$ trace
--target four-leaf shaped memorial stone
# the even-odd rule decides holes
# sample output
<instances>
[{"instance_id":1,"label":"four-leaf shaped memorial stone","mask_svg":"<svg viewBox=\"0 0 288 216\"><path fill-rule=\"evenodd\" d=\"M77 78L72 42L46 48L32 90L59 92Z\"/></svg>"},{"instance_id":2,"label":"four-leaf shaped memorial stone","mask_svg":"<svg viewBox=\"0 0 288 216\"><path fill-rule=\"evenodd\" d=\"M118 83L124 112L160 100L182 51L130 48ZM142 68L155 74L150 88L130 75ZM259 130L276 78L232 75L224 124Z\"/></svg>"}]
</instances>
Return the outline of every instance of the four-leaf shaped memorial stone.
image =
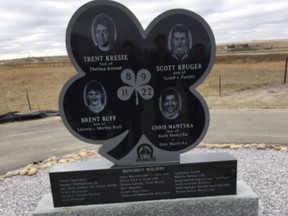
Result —
<instances>
[{"instance_id":1,"label":"four-leaf shaped memorial stone","mask_svg":"<svg viewBox=\"0 0 288 216\"><path fill-rule=\"evenodd\" d=\"M111 1L91 1L78 9L72 17L69 23L66 34L66 44L69 57L77 72L65 85L61 93L59 102L60 114L65 125L72 134L83 141L94 144L103 144L98 153L119 165L129 165L150 164L160 162L174 162L179 160L179 155L195 147L203 138L207 131L209 123L209 113L207 105L196 89L208 75L214 63L216 49L214 37L210 27L203 18L193 12L182 9L176 9L165 12L154 19L145 31L132 12L119 3Z\"/></svg>"}]
</instances>

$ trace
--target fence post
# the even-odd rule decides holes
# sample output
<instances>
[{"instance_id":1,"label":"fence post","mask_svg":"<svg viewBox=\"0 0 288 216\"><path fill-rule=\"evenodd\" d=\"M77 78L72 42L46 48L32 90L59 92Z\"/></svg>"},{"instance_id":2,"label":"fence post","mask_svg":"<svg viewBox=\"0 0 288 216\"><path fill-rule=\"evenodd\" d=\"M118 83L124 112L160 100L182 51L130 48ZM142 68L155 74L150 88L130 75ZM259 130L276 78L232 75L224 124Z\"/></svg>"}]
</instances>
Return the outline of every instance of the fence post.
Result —
<instances>
[{"instance_id":1,"label":"fence post","mask_svg":"<svg viewBox=\"0 0 288 216\"><path fill-rule=\"evenodd\" d=\"M30 112L32 110L31 107L29 96L27 90L25 89L27 100Z\"/></svg>"},{"instance_id":2,"label":"fence post","mask_svg":"<svg viewBox=\"0 0 288 216\"><path fill-rule=\"evenodd\" d=\"M288 57L286 57L285 71L284 76L284 84L286 84L287 76L287 67L288 61Z\"/></svg>"},{"instance_id":3,"label":"fence post","mask_svg":"<svg viewBox=\"0 0 288 216\"><path fill-rule=\"evenodd\" d=\"M221 72L220 70L219 77L219 94L221 97L222 93L222 83L221 76Z\"/></svg>"}]
</instances>

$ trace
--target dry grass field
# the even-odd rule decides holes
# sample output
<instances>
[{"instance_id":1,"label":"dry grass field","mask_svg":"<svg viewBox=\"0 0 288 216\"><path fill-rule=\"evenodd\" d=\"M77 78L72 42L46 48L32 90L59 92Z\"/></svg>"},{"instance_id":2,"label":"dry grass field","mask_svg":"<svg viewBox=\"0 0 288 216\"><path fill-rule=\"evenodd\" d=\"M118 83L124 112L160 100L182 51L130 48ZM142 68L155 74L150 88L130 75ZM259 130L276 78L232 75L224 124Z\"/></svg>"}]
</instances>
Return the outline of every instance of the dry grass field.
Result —
<instances>
[{"instance_id":1,"label":"dry grass field","mask_svg":"<svg viewBox=\"0 0 288 216\"><path fill-rule=\"evenodd\" d=\"M255 109L280 108L284 109L288 108L288 85L283 85L284 79L285 61L288 56L284 51L288 49L288 41L281 44L277 42L278 45L265 54L255 54L255 50L258 52L265 50L274 46L267 42L261 49L259 43L252 49L254 53L233 52L224 50L224 45L218 46L216 63L206 80L198 87L198 91L203 95L210 108L243 109ZM6 65L1 62L0 69L0 115L7 112L17 111L24 112L31 110L58 110L58 100L59 94L65 82L76 73L74 68L70 64L65 57L61 59L57 58L56 64L54 59L47 61L42 60L35 63L27 62L27 59L15 61L9 61ZM280 51L277 53L271 53L270 51Z\"/></svg>"},{"instance_id":2,"label":"dry grass field","mask_svg":"<svg viewBox=\"0 0 288 216\"><path fill-rule=\"evenodd\" d=\"M270 62L248 63L216 63L213 68L212 72L198 89L199 91L204 97L209 107L213 109L217 108L222 109L288 109L288 84L284 84L285 61L281 61L279 62ZM221 76L221 89L219 79Z\"/></svg>"},{"instance_id":3,"label":"dry grass field","mask_svg":"<svg viewBox=\"0 0 288 216\"><path fill-rule=\"evenodd\" d=\"M60 91L65 83L75 72L74 68L70 65L64 64L55 66L51 64L44 67L10 66L0 66L0 114L12 111L16 111L25 112L30 110L58 110L58 99ZM28 101L27 94L30 102L30 108Z\"/></svg>"},{"instance_id":4,"label":"dry grass field","mask_svg":"<svg viewBox=\"0 0 288 216\"><path fill-rule=\"evenodd\" d=\"M278 40L263 40L243 41L235 43L229 43L217 44L217 54L219 55L223 55L232 54L236 52L241 51L242 54L247 53L265 53L270 52L279 54L285 52L287 53L288 45L288 39L282 39ZM235 48L231 49L227 49L227 46L233 46L234 44ZM244 47L243 46L243 45L249 45ZM239 48L241 46L244 48Z\"/></svg>"}]
</instances>

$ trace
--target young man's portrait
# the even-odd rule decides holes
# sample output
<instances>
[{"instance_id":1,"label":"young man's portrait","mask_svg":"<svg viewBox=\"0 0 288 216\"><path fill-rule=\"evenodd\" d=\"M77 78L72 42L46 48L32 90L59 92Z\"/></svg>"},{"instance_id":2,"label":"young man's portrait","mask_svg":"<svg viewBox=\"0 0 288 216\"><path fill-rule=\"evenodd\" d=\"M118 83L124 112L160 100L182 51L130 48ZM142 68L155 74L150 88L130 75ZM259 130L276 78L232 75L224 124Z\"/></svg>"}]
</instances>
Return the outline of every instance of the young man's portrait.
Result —
<instances>
[{"instance_id":1,"label":"young man's portrait","mask_svg":"<svg viewBox=\"0 0 288 216\"><path fill-rule=\"evenodd\" d=\"M164 89L160 96L159 103L159 108L164 118L165 117L167 119L172 120L178 117L179 113L181 110L182 103L181 98L179 93L176 89L170 88L166 88L168 89Z\"/></svg>"},{"instance_id":2,"label":"young man's portrait","mask_svg":"<svg viewBox=\"0 0 288 216\"><path fill-rule=\"evenodd\" d=\"M106 94L103 86L97 81L94 80L87 83L84 89L84 93L83 95L85 104L89 109L91 111L97 114L103 110L105 108L106 104Z\"/></svg>"},{"instance_id":3,"label":"young man's portrait","mask_svg":"<svg viewBox=\"0 0 288 216\"><path fill-rule=\"evenodd\" d=\"M94 19L92 25L92 31L91 29L92 37L93 41L95 45L99 50L100 51L106 52L111 50L114 46L116 39L116 29L115 25L113 21L108 15L104 14L98 14Z\"/></svg>"},{"instance_id":4,"label":"young man's portrait","mask_svg":"<svg viewBox=\"0 0 288 216\"><path fill-rule=\"evenodd\" d=\"M176 24L171 30L169 34L169 48L173 58L177 60L178 61L183 60L187 58L191 52L192 44L192 37L190 32L187 26L180 24Z\"/></svg>"}]
</instances>

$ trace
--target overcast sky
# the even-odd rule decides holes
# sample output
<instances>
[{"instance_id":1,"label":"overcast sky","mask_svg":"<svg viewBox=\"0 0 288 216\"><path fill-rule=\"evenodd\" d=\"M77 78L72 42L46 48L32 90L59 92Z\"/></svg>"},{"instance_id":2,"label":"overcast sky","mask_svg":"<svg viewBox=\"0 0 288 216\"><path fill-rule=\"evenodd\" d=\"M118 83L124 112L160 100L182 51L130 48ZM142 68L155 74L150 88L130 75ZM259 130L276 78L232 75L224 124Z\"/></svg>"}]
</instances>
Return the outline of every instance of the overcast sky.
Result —
<instances>
[{"instance_id":1,"label":"overcast sky","mask_svg":"<svg viewBox=\"0 0 288 216\"><path fill-rule=\"evenodd\" d=\"M138 18L144 28L157 16L168 9L182 8L190 10L200 15L207 21L215 35L216 43L233 42L249 40L288 39L288 0L282 0L217 0L116 0L131 10ZM67 25L72 15L77 9L88 1L84 0L1 0L0 5L0 59L5 59L35 56L67 55L65 44L65 33Z\"/></svg>"}]
</instances>

